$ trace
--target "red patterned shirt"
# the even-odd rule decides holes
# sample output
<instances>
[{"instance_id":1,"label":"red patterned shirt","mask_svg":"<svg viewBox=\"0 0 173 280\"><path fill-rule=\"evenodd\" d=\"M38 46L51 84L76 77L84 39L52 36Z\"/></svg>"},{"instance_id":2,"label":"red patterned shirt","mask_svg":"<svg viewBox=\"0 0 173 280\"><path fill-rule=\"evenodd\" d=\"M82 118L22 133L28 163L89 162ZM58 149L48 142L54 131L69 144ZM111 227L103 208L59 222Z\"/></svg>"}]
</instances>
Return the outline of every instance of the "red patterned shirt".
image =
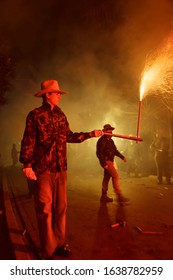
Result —
<instances>
[{"instance_id":1,"label":"red patterned shirt","mask_svg":"<svg viewBox=\"0 0 173 280\"><path fill-rule=\"evenodd\" d=\"M47 171L54 172L67 169L66 143L79 143L84 141L94 136L90 133L86 132L74 133L70 130L68 122L66 117L62 110L56 105L51 111L51 106L47 103L43 103L42 106L31 111L28 115L26 121L26 125L23 138L21 143L20 162L24 164L24 168L25 167L31 166L35 172L40 173Z\"/></svg>"}]
</instances>

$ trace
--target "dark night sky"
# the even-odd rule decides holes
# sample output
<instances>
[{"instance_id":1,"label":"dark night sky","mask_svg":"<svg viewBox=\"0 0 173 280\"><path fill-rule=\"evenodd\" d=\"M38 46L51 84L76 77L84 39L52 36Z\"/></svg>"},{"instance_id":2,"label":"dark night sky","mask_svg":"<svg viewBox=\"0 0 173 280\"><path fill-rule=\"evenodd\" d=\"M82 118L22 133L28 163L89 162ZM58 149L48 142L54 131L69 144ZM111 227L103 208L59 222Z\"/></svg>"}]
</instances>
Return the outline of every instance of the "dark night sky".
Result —
<instances>
[{"instance_id":1,"label":"dark night sky","mask_svg":"<svg viewBox=\"0 0 173 280\"><path fill-rule=\"evenodd\" d=\"M14 90L8 94L9 103L1 109L1 128L3 132L3 137L1 141L1 151L7 145L6 149L8 153L13 142L19 143L23 133L25 118L28 111L40 105L40 100L34 98L33 94L40 89L40 81L51 78L57 79L64 90L68 90L70 94L64 97L60 106L65 112L74 131L84 131L101 128L105 122L110 122L117 127L117 133L135 133L138 102L138 93L140 76L145 63L146 56L161 43L164 38L173 30L173 0L148 0L144 1L134 0L45 0L38 1L18 0L1 0L0 7L0 13L1 19L0 23L1 47L5 46L16 60L17 70L17 76L14 86ZM127 125L128 116L124 116L124 112L128 112L133 116L131 122Z\"/></svg>"},{"instance_id":2,"label":"dark night sky","mask_svg":"<svg viewBox=\"0 0 173 280\"><path fill-rule=\"evenodd\" d=\"M92 52L100 59L100 63L107 68L107 64L112 60L121 59L121 64L126 60L132 60L140 50L141 56L145 56L145 52L150 48L154 48L157 43L165 36L172 26L172 13L173 8L170 0L150 1L126 0L76 0L72 1L68 0L44 0L40 1L14 0L1 0L1 33L8 41L17 59L23 62L31 63L38 67L44 63L47 63L56 56L60 59L60 64L65 63L67 59L77 57L86 52Z\"/></svg>"}]
</instances>

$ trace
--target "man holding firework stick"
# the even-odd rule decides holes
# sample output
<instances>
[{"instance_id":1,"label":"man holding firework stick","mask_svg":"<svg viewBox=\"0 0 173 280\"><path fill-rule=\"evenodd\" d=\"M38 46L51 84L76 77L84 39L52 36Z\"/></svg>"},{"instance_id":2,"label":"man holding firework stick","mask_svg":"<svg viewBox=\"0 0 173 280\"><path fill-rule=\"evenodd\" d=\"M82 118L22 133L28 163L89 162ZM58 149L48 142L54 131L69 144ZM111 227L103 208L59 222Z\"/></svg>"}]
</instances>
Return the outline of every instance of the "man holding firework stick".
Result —
<instances>
[{"instance_id":1,"label":"man holding firework stick","mask_svg":"<svg viewBox=\"0 0 173 280\"><path fill-rule=\"evenodd\" d=\"M104 133L100 130L94 130L90 132L72 132L69 126L66 116L58 106L62 94L67 93L60 89L57 80L46 80L41 85L41 90L34 95L37 97L42 97L43 105L31 111L28 115L26 121L26 125L21 145L20 162L24 164L23 173L27 179L36 181L36 186L34 192L34 197L42 252L42 259L51 259L54 255L62 257L67 257L72 253L68 245L65 241L66 227L66 220L67 198L66 193L67 171L67 166L66 143L80 143L93 137L99 137Z\"/></svg>"},{"instance_id":2,"label":"man holding firework stick","mask_svg":"<svg viewBox=\"0 0 173 280\"><path fill-rule=\"evenodd\" d=\"M103 128L103 133L104 131L105 135L102 135L97 142L97 147L96 154L100 162L100 164L104 169L104 175L102 183L102 189L101 202L112 202L113 200L114 199L108 197L107 194L108 188L108 184L111 177L112 179L113 187L116 194L117 194L119 204L120 203L124 203L129 201L129 199L123 196L120 188L119 181L118 173L114 165L113 160L114 162L114 157L116 156L120 158L125 162L127 161L126 157L123 156L118 150L111 137L112 131L115 129L109 124L105 124Z\"/></svg>"}]
</instances>

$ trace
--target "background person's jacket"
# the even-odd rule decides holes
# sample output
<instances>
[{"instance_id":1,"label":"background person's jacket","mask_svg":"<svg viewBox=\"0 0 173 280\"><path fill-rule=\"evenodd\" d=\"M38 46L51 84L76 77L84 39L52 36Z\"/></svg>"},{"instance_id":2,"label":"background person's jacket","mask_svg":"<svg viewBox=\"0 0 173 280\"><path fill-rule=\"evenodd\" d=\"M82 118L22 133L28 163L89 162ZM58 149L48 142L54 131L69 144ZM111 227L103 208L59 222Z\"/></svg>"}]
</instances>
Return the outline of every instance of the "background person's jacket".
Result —
<instances>
[{"instance_id":1,"label":"background person's jacket","mask_svg":"<svg viewBox=\"0 0 173 280\"><path fill-rule=\"evenodd\" d=\"M105 135L102 135L97 142L97 145L96 154L99 160L102 167L104 167L106 165L106 161L109 160L113 162L114 161L114 157L116 156L122 159L124 159L124 157L117 149L116 145L115 145L113 140L109 136Z\"/></svg>"}]
</instances>

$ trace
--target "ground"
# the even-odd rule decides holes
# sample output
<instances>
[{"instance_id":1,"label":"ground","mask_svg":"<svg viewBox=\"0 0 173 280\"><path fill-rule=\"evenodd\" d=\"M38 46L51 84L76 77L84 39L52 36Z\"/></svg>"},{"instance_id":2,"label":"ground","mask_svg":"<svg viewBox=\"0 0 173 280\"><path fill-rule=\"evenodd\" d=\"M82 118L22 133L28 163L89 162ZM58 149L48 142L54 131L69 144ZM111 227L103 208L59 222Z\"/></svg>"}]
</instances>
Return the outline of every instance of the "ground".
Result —
<instances>
[{"instance_id":1,"label":"ground","mask_svg":"<svg viewBox=\"0 0 173 280\"><path fill-rule=\"evenodd\" d=\"M126 206L119 206L112 188L112 184L110 181L109 192L109 196L114 198L113 202L108 204L100 203L102 173L98 169L98 173L89 175L84 172L81 176L73 175L73 171L69 172L67 193L68 199L67 222L67 240L72 250L72 255L69 259L76 260L162 260L173 260L173 222L172 218L173 206L173 185L157 185L156 176L133 177L133 173L130 178L123 172L119 172L120 176L120 183L124 195L130 199L130 204ZM20 167L14 169L8 168L6 173L15 189L15 193L17 196L17 201L27 228L37 249L39 250L39 240L34 208L33 198L28 196L28 189L26 181L22 174ZM125 221L125 227L110 228L117 220ZM139 228L143 231L147 231L148 233L139 232ZM30 258L34 257L31 253Z\"/></svg>"}]
</instances>

